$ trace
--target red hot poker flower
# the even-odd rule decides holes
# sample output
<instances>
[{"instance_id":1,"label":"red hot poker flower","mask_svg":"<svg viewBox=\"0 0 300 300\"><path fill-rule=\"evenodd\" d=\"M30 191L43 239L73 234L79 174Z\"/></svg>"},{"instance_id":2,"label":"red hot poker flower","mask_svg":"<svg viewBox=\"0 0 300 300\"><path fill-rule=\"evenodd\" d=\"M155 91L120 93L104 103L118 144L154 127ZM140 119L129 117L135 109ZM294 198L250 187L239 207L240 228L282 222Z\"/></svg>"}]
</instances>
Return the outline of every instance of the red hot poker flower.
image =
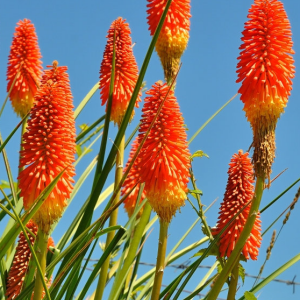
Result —
<instances>
[{"instance_id":1,"label":"red hot poker flower","mask_svg":"<svg viewBox=\"0 0 300 300\"><path fill-rule=\"evenodd\" d=\"M15 298L20 294L23 284L25 276L27 272L29 263L31 256L31 251L29 247L23 232L20 232L19 239L12 265L7 278L6 294L7 300L11 300ZM38 229L38 227L31 219L26 226L36 236ZM48 250L50 246L54 247L54 240L50 237L48 241ZM35 237L27 233L32 246L35 241ZM46 278L45 279L48 284L50 288L51 281Z\"/></svg>"},{"instance_id":2,"label":"red hot poker flower","mask_svg":"<svg viewBox=\"0 0 300 300\"><path fill-rule=\"evenodd\" d=\"M254 5L249 9L248 21L245 24L245 28L242 39L243 43L239 48L242 50L238 58L240 61L237 66L238 78L237 83L242 81L242 85L238 92L241 94L241 99L245 105L244 108L249 121L253 126L256 120L259 116L264 115L267 117L271 114L270 119L278 118L283 111L286 104L292 88L292 83L290 78L294 77L295 70L293 65L294 61L290 54L295 54L292 49L293 43L291 37L290 24L282 3L277 0L256 0Z\"/></svg>"},{"instance_id":3,"label":"red hot poker flower","mask_svg":"<svg viewBox=\"0 0 300 300\"><path fill-rule=\"evenodd\" d=\"M271 168L275 155L275 129L277 121L286 106L292 87L292 82L291 80L294 76L294 60L290 54L294 54L292 47L293 43L291 37L290 24L282 3L277 0L255 0L255 4L249 9L248 21L245 24L245 28L242 39L243 43L240 47L241 51L237 68L238 78L237 82L242 82L239 92L244 105L244 109L248 120L251 124L254 134L254 164L256 175L262 175L264 172L268 178L271 172Z\"/></svg>"},{"instance_id":4,"label":"red hot poker flower","mask_svg":"<svg viewBox=\"0 0 300 300\"><path fill-rule=\"evenodd\" d=\"M44 188L49 185L60 172L65 169L63 174L57 184L34 217L34 221L38 224L42 231L48 233L51 225L60 217L72 190L72 178L75 174L73 165L75 150L75 124L73 111L72 96L69 83L69 78L67 72L67 67L57 67L57 62L53 62L53 68L45 70L40 87L35 97L36 103L31 111L26 133L23 136L23 150L21 152L20 166L25 168L18 177L25 210L29 209Z\"/></svg>"},{"instance_id":5,"label":"red hot poker flower","mask_svg":"<svg viewBox=\"0 0 300 300\"><path fill-rule=\"evenodd\" d=\"M132 41L130 36L131 32L127 22L120 17L112 23L107 36L107 43L105 48L100 70L100 85L102 105L108 102L110 81L112 69L114 34L115 32L115 81L111 113L110 119L116 124L120 125L124 116L138 77L138 68L132 49ZM136 102L136 108L141 100L139 96ZM134 113L133 111L132 118Z\"/></svg>"},{"instance_id":6,"label":"red hot poker flower","mask_svg":"<svg viewBox=\"0 0 300 300\"><path fill-rule=\"evenodd\" d=\"M41 72L42 67L41 56L37 40L37 37L34 26L29 19L25 19L18 22L12 43L10 51L7 72L7 79L8 83L7 88L8 93L14 80L18 72L20 72L10 93L10 99L15 112L22 117L28 113L33 105L35 95L41 79L42 71Z\"/></svg>"},{"instance_id":7,"label":"red hot poker flower","mask_svg":"<svg viewBox=\"0 0 300 300\"><path fill-rule=\"evenodd\" d=\"M156 44L156 50L160 58L164 71L167 82L170 82L178 70L180 59L185 49L186 49L189 37L190 23L190 0L173 0L170 6L165 20ZM166 5L167 0L148 0L148 17L147 17L149 26L150 34L154 35L156 29Z\"/></svg>"},{"instance_id":8,"label":"red hot poker flower","mask_svg":"<svg viewBox=\"0 0 300 300\"><path fill-rule=\"evenodd\" d=\"M231 220L237 213L240 213L221 235L219 242L219 249L221 257L225 256L229 257L235 246L243 229L249 214L252 199L254 195L253 186L254 179L253 168L247 152L244 155L242 150L239 150L238 154L234 154L229 165L227 186L223 201L220 208L218 222L215 230L213 231L213 235L219 234L222 230ZM250 258L256 261L261 241L261 225L260 216L258 213L250 236L247 241L242 251L243 255L248 259Z\"/></svg>"},{"instance_id":9,"label":"red hot poker flower","mask_svg":"<svg viewBox=\"0 0 300 300\"><path fill-rule=\"evenodd\" d=\"M136 159L128 174L128 175L125 180L122 187L122 196L128 193L132 190L132 191L124 201L124 207L129 217L132 215L135 209L136 205L137 198L139 193L139 189L140 183L139 173L136 168L138 160L139 159ZM125 168L124 171L125 172L129 165L132 160L133 157L136 152L139 145L138 142L138 138L136 138L133 143L132 146L129 156L129 158ZM144 189L141 196L140 203L144 200L146 196L145 189ZM142 208L139 213L140 216L142 212Z\"/></svg>"},{"instance_id":10,"label":"red hot poker flower","mask_svg":"<svg viewBox=\"0 0 300 300\"><path fill-rule=\"evenodd\" d=\"M183 120L178 103L172 90L167 94L169 89L168 85L157 82L146 94L149 95L145 100L141 122L139 138L139 144L147 131L162 101L166 98L161 111L144 144L139 154L136 167L139 173L141 182L145 182L145 189L148 200L154 210L164 222L170 222L171 218L180 207L183 206L186 198L187 184L189 180L190 154L187 144L187 137Z\"/></svg>"}]
</instances>

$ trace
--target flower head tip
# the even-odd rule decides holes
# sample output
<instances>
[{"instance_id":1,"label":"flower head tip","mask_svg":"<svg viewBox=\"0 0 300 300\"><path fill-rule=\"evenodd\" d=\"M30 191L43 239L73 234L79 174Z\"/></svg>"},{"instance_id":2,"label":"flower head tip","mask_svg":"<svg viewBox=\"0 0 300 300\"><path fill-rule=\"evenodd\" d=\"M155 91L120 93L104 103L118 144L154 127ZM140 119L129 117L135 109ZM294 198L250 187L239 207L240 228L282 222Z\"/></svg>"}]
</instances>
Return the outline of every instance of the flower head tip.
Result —
<instances>
[{"instance_id":1,"label":"flower head tip","mask_svg":"<svg viewBox=\"0 0 300 300\"><path fill-rule=\"evenodd\" d=\"M42 74L42 62L40 61L41 55L37 41L37 37L34 26L29 19L25 19L18 22L15 31L9 55L7 73L7 93L11 88L10 97L12 105L16 113L22 117L28 113L33 105L34 101L34 97L39 86Z\"/></svg>"},{"instance_id":2,"label":"flower head tip","mask_svg":"<svg viewBox=\"0 0 300 300\"><path fill-rule=\"evenodd\" d=\"M114 21L108 31L107 42L104 52L103 58L100 69L100 82L99 87L101 91L102 106L107 103L109 95L109 89L112 70L114 35L115 37L115 79L112 104L110 119L116 124L120 125L123 119L134 89L138 76L138 69L132 48L132 41L130 35L131 32L128 23L120 17ZM141 100L139 95L136 104L136 108ZM133 117L134 111L131 117Z\"/></svg>"},{"instance_id":3,"label":"flower head tip","mask_svg":"<svg viewBox=\"0 0 300 300\"><path fill-rule=\"evenodd\" d=\"M171 82L178 70L181 57L188 44L190 25L190 0L173 0L168 10L167 15L160 33L155 47L162 64L167 82ZM167 3L167 0L148 0L148 11L147 9L148 17L147 16L150 33L153 36Z\"/></svg>"}]
</instances>

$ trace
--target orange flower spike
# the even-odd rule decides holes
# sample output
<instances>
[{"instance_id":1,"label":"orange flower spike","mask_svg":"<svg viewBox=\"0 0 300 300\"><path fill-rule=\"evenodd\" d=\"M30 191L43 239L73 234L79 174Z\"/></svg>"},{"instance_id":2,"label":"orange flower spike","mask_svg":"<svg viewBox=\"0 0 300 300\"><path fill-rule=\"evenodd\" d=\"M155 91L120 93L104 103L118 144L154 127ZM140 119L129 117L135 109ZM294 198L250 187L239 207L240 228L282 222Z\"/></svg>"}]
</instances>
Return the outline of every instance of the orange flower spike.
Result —
<instances>
[{"instance_id":1,"label":"orange flower spike","mask_svg":"<svg viewBox=\"0 0 300 300\"><path fill-rule=\"evenodd\" d=\"M190 13L190 0L173 0L170 6L165 20L156 44L156 50L163 66L166 79L169 83L176 73L178 69L181 57L186 48L189 39L190 21L191 14ZM147 5L148 21L149 29L151 35L154 35L156 29L166 5L167 0L148 0L149 4Z\"/></svg>"},{"instance_id":2,"label":"orange flower spike","mask_svg":"<svg viewBox=\"0 0 300 300\"><path fill-rule=\"evenodd\" d=\"M10 300L15 298L20 294L24 280L26 274L28 269L29 263L31 256L31 252L23 232L21 232L19 236L18 244L16 248L16 251L12 265L7 277L6 294L7 300ZM36 236L38 229L38 227L31 219L26 226ZM36 239L31 234L27 233L32 246ZM54 240L50 237L48 241L48 250L50 246L54 247ZM52 282L45 277L46 282L50 284Z\"/></svg>"},{"instance_id":3,"label":"orange flower spike","mask_svg":"<svg viewBox=\"0 0 300 300\"><path fill-rule=\"evenodd\" d=\"M242 50L238 58L240 61L237 66L238 79L237 82L242 82L242 87L238 90L241 95L241 99L245 105L244 108L248 119L251 124L255 124L255 119L262 115L272 120L279 117L287 103L292 87L292 83L290 78L294 77L295 70L293 65L294 61L290 54L294 54L292 48L293 44L291 36L290 24L282 3L277 0L256 0L254 5L249 9L248 21L245 24L245 28L242 39L243 43L240 48Z\"/></svg>"},{"instance_id":4,"label":"orange flower spike","mask_svg":"<svg viewBox=\"0 0 300 300\"><path fill-rule=\"evenodd\" d=\"M254 177L253 168L247 152L244 155L242 150L239 150L238 154L234 154L229 165L227 186L223 201L220 208L218 221L215 230L213 230L213 235L219 234L222 230L235 215L241 211L241 212L222 234L219 241L219 249L221 257L225 256L229 257L234 248L237 241L243 229L249 214L251 204L254 194L253 187ZM256 261L261 241L261 226L260 215L258 214L250 236L247 241L242 251L243 255L248 259L250 258Z\"/></svg>"},{"instance_id":5,"label":"orange flower spike","mask_svg":"<svg viewBox=\"0 0 300 300\"><path fill-rule=\"evenodd\" d=\"M7 91L8 93L14 80L18 72L20 72L10 93L10 99L15 112L22 117L26 115L30 110L34 103L34 97L39 86L42 74L42 68L41 55L34 26L29 19L25 19L18 22L15 31L10 51L7 72Z\"/></svg>"},{"instance_id":6,"label":"orange flower spike","mask_svg":"<svg viewBox=\"0 0 300 300\"><path fill-rule=\"evenodd\" d=\"M46 186L48 186L61 171L65 170L59 181L34 217L34 221L36 222L43 232L48 233L51 226L61 215L73 188L71 183L75 182L72 178L75 174L75 170L73 165L75 150L75 124L73 111L72 96L69 83L69 78L67 72L67 67L57 67L57 62L55 61L52 68L45 70L40 87L35 97L36 103L31 111L26 133L23 136L23 150L21 152L20 166L25 168L18 177L25 210L30 209L36 199Z\"/></svg>"},{"instance_id":7,"label":"orange flower spike","mask_svg":"<svg viewBox=\"0 0 300 300\"><path fill-rule=\"evenodd\" d=\"M169 87L165 84L157 82L146 94L149 95L145 99L138 143L140 143L156 114L158 108L166 96L163 107L140 152L138 158L137 168L140 175L141 182L145 182L145 189L148 200L154 210L164 222L170 222L172 217L181 206L183 206L186 198L187 184L189 180L190 154L187 144L187 137L183 120L178 103L172 90L167 94Z\"/></svg>"},{"instance_id":8,"label":"orange flower spike","mask_svg":"<svg viewBox=\"0 0 300 300\"><path fill-rule=\"evenodd\" d=\"M136 168L138 160L139 159L136 159L128 174L128 175L125 180L122 187L122 193L121 191L122 196L126 195L128 193L132 190L132 191L124 201L124 207L129 217L132 215L135 209L136 205L137 198L139 193L139 188L140 182L139 173L137 169ZM125 172L138 148L138 138L136 138L133 143L132 146L129 156L129 158L125 168L124 167L124 172ZM144 189L141 196L140 203L144 200L146 196L145 189ZM139 211L138 216L140 216L143 210L143 208Z\"/></svg>"},{"instance_id":9,"label":"orange flower spike","mask_svg":"<svg viewBox=\"0 0 300 300\"><path fill-rule=\"evenodd\" d=\"M292 80L295 72L293 57L289 54L295 54L292 49L293 43L291 37L290 24L282 3L277 0L254 0L255 4L249 10L248 20L245 24L245 28L242 39L243 43L240 47L241 51L237 68L238 78L237 82L243 82L238 92L240 93L247 119L251 124L254 134L254 153L253 158L256 175L262 176L264 173L269 179L271 171L271 166L275 156L275 130L277 121L286 106L292 87Z\"/></svg>"},{"instance_id":10,"label":"orange flower spike","mask_svg":"<svg viewBox=\"0 0 300 300\"><path fill-rule=\"evenodd\" d=\"M107 39L107 43L105 48L100 70L100 82L99 87L101 91L101 95L102 105L108 102L111 73L112 71L113 46L114 38L114 32L115 34L115 83L113 95L111 114L110 119L116 124L120 125L122 121L126 111L134 89L138 76L138 69L132 48L132 41L130 36L131 32L127 22L120 17L114 21L108 31ZM136 107L139 107L137 103L141 101L140 94L136 102ZM135 115L133 111L131 118Z\"/></svg>"}]
</instances>

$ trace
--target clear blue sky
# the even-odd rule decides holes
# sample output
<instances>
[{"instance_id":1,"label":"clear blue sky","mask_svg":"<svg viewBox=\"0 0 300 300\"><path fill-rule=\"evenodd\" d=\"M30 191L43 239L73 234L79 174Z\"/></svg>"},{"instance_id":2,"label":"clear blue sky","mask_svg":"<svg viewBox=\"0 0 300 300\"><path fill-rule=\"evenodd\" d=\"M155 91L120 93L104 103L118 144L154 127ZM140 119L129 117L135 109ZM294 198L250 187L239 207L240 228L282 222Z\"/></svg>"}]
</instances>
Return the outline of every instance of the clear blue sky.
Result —
<instances>
[{"instance_id":1,"label":"clear blue sky","mask_svg":"<svg viewBox=\"0 0 300 300\"><path fill-rule=\"evenodd\" d=\"M150 41L150 37L146 20L146 1L134 0L88 1L1 1L0 9L0 106L6 97L6 72L9 49L16 23L21 19L27 18L34 22L42 55L43 66L50 65L53 60L58 60L59 64L68 66L75 108L98 80L101 60L106 41L106 33L112 21L120 16L127 19L131 29L135 55L140 69ZM176 94L187 126L189 137L217 110L236 93L239 87L236 83L236 67L241 35L248 11L254 0L203 1L192 0L190 41L182 59L183 64L177 81ZM227 180L228 164L232 155L240 149L247 150L252 142L252 132L242 110L242 103L237 96L201 133L192 143L190 149L192 153L201 149L211 158L196 159L193 164L198 186L203 192L202 202L207 206L218 197L218 201L206 215L210 227L215 225L220 202L223 197ZM273 166L273 177L288 167L286 172L263 194L262 207L274 198L300 176L299 136L300 120L300 82L297 74L300 58L300 2L296 0L283 1L292 26L295 55L296 76L294 80L292 93L284 115L279 120L276 132L277 149L275 162ZM298 236L300 206L298 203L272 252L271 260L266 266L263 276L267 275L300 251L300 244ZM171 222L168 250L172 248L177 240L195 220L196 215L188 203ZM270 283L261 293L260 299L299 299L300 291L296 286L296 293L292 294L292 287L277 283ZM262 215L262 226L265 230L272 221L276 217L291 203L299 184ZM89 182L69 208L54 234L54 240L58 240L60 235L87 196ZM92 99L79 119L78 125L84 123L91 123L104 113L104 108L100 104L100 97L98 92ZM5 138L19 121L8 102L0 122L1 135ZM148 89L155 81L163 79L163 72L155 52L145 77ZM256 276L265 257L265 253L273 231L269 231L264 237L258 262L249 261L246 265L247 272ZM8 156L15 178L17 173L19 142L19 134L16 134L7 147ZM156 256L155 251L158 233L156 224L149 240L149 247L144 253L142 261L154 263ZM300 281L299 263L279 277L291 281L296 274L296 281ZM183 245L187 245L203 237L199 224ZM77 171L79 174L96 154L99 148L97 143L92 153L78 165ZM193 291L204 273L200 270L186 288ZM172 269L166 272L163 283L166 284L180 272ZM140 116L140 108L126 135L136 126ZM0 168L0 179L7 179L1 157ZM241 291L251 288L253 280L248 277ZM127 221L122 208L119 220L122 225ZM112 126L109 138L114 139L116 129ZM278 231L283 221L279 221L274 227ZM214 260L209 258L204 264L212 264Z\"/></svg>"}]
</instances>

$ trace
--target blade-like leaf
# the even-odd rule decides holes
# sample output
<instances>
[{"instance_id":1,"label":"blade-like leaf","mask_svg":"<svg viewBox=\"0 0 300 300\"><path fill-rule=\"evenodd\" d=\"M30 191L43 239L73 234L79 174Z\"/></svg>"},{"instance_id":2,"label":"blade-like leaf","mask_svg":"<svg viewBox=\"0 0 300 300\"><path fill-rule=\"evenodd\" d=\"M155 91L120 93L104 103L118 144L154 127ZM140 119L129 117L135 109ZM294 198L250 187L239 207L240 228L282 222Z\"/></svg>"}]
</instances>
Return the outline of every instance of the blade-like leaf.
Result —
<instances>
[{"instance_id":1,"label":"blade-like leaf","mask_svg":"<svg viewBox=\"0 0 300 300\"><path fill-rule=\"evenodd\" d=\"M251 293L255 294L270 282L277 277L283 272L292 266L300 260L300 253L284 264L267 277L249 291ZM242 296L242 297L237 300L246 300L245 296Z\"/></svg>"},{"instance_id":2,"label":"blade-like leaf","mask_svg":"<svg viewBox=\"0 0 300 300\"><path fill-rule=\"evenodd\" d=\"M77 143L82 139L91 131L99 124L105 119L105 115L104 115L101 117L92 124L86 129L79 134L78 135L76 139L76 143Z\"/></svg>"},{"instance_id":3,"label":"blade-like leaf","mask_svg":"<svg viewBox=\"0 0 300 300\"><path fill-rule=\"evenodd\" d=\"M28 222L34 215L38 210L43 203L43 202L50 194L63 174L65 170L64 168L64 170L60 172L48 186L43 190L35 201L35 205L32 206L30 210L23 215L20 219L21 219L23 224L27 224ZM14 241L20 232L21 231L21 227L19 223L15 222L11 229L5 234L3 238L0 242L0 258L2 258L5 254L7 250ZM17 214L17 209L16 212Z\"/></svg>"},{"instance_id":4,"label":"blade-like leaf","mask_svg":"<svg viewBox=\"0 0 300 300\"><path fill-rule=\"evenodd\" d=\"M188 142L188 146L197 136L210 122L211 121L213 120L215 116L219 114L237 95L236 93L232 98L225 103L222 107L209 118L197 131L190 139Z\"/></svg>"},{"instance_id":5,"label":"blade-like leaf","mask_svg":"<svg viewBox=\"0 0 300 300\"><path fill-rule=\"evenodd\" d=\"M97 82L84 98L76 109L74 113L74 115L75 121L85 106L95 93L99 88L99 82Z\"/></svg>"}]
</instances>

